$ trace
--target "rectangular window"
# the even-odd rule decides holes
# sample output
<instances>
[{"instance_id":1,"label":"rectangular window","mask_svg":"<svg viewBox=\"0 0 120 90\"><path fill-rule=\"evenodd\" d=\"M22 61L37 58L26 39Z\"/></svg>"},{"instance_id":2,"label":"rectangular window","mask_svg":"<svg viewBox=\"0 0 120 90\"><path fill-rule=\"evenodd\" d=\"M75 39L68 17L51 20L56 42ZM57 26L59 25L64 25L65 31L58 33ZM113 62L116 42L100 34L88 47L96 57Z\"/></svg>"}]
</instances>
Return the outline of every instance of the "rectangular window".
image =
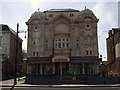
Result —
<instances>
[{"instance_id":1,"label":"rectangular window","mask_svg":"<svg viewBox=\"0 0 120 90\"><path fill-rule=\"evenodd\" d=\"M66 42L66 48L70 47L69 46L68 42L67 44Z\"/></svg>"},{"instance_id":2,"label":"rectangular window","mask_svg":"<svg viewBox=\"0 0 120 90\"><path fill-rule=\"evenodd\" d=\"M65 48L65 43L62 43L62 48Z\"/></svg>"},{"instance_id":3,"label":"rectangular window","mask_svg":"<svg viewBox=\"0 0 120 90\"><path fill-rule=\"evenodd\" d=\"M35 46L35 41L33 43Z\"/></svg>"},{"instance_id":4,"label":"rectangular window","mask_svg":"<svg viewBox=\"0 0 120 90\"><path fill-rule=\"evenodd\" d=\"M75 15L72 13L71 12L70 17L73 17Z\"/></svg>"},{"instance_id":5,"label":"rectangular window","mask_svg":"<svg viewBox=\"0 0 120 90\"><path fill-rule=\"evenodd\" d=\"M53 14L49 14L49 17L53 17Z\"/></svg>"},{"instance_id":6,"label":"rectangular window","mask_svg":"<svg viewBox=\"0 0 120 90\"><path fill-rule=\"evenodd\" d=\"M36 56L39 56L39 54L40 53L36 52Z\"/></svg>"},{"instance_id":7,"label":"rectangular window","mask_svg":"<svg viewBox=\"0 0 120 90\"><path fill-rule=\"evenodd\" d=\"M65 41L65 39L62 39L62 41Z\"/></svg>"},{"instance_id":8,"label":"rectangular window","mask_svg":"<svg viewBox=\"0 0 120 90\"><path fill-rule=\"evenodd\" d=\"M58 39L58 41L61 41L61 39Z\"/></svg>"},{"instance_id":9,"label":"rectangular window","mask_svg":"<svg viewBox=\"0 0 120 90\"><path fill-rule=\"evenodd\" d=\"M90 51L90 55L92 55L92 51Z\"/></svg>"},{"instance_id":10,"label":"rectangular window","mask_svg":"<svg viewBox=\"0 0 120 90\"><path fill-rule=\"evenodd\" d=\"M45 47L47 50L48 48L48 44L46 42Z\"/></svg>"},{"instance_id":11,"label":"rectangular window","mask_svg":"<svg viewBox=\"0 0 120 90\"><path fill-rule=\"evenodd\" d=\"M58 48L61 48L61 43L58 43Z\"/></svg>"},{"instance_id":12,"label":"rectangular window","mask_svg":"<svg viewBox=\"0 0 120 90\"><path fill-rule=\"evenodd\" d=\"M35 56L35 52L33 52L33 56Z\"/></svg>"},{"instance_id":13,"label":"rectangular window","mask_svg":"<svg viewBox=\"0 0 120 90\"><path fill-rule=\"evenodd\" d=\"M76 46L76 48L79 48L79 43L77 41Z\"/></svg>"},{"instance_id":14,"label":"rectangular window","mask_svg":"<svg viewBox=\"0 0 120 90\"><path fill-rule=\"evenodd\" d=\"M57 48L57 43L55 43L55 48Z\"/></svg>"},{"instance_id":15,"label":"rectangular window","mask_svg":"<svg viewBox=\"0 0 120 90\"><path fill-rule=\"evenodd\" d=\"M48 49L48 40L46 40L45 44L45 48Z\"/></svg>"},{"instance_id":16,"label":"rectangular window","mask_svg":"<svg viewBox=\"0 0 120 90\"><path fill-rule=\"evenodd\" d=\"M90 52L86 51L86 55L89 55L89 53Z\"/></svg>"}]
</instances>

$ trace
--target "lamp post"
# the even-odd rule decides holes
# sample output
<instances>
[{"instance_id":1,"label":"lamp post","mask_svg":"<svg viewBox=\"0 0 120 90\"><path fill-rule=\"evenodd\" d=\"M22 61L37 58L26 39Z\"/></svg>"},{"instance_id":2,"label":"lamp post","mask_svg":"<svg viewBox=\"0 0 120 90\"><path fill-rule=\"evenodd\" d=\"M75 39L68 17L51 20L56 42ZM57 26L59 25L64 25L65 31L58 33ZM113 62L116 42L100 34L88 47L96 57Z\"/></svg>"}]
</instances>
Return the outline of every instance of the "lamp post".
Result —
<instances>
[{"instance_id":1,"label":"lamp post","mask_svg":"<svg viewBox=\"0 0 120 90\"><path fill-rule=\"evenodd\" d=\"M18 55L18 34L19 24L17 22L17 27L16 40L16 53L15 57L14 70L14 85L18 84L17 83L16 78L17 80L17 65L18 57L17 59Z\"/></svg>"},{"instance_id":2,"label":"lamp post","mask_svg":"<svg viewBox=\"0 0 120 90\"><path fill-rule=\"evenodd\" d=\"M18 31L19 29L19 23L17 23L17 27L16 38L16 52L14 65L14 85L18 84L17 83L17 69L18 57L18 33L22 33ZM26 33L26 31L21 31L24 32ZM25 37L26 39L26 36Z\"/></svg>"}]
</instances>

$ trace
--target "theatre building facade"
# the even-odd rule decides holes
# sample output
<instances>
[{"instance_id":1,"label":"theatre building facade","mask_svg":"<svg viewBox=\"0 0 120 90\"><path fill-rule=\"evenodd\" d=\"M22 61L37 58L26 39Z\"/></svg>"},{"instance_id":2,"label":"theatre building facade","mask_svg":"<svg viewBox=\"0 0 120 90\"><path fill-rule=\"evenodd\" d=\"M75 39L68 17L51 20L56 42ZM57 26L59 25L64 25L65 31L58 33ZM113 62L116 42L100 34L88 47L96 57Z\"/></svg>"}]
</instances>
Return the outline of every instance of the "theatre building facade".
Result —
<instances>
[{"instance_id":1,"label":"theatre building facade","mask_svg":"<svg viewBox=\"0 0 120 90\"><path fill-rule=\"evenodd\" d=\"M53 9L42 12L38 11L32 14L30 18L26 23L26 24L28 28L28 49L27 47L28 56L26 61L27 65L27 74L30 75L51 75L55 74L59 75L66 74L90 74L90 75L99 73L99 64L100 60L98 52L98 45L97 26L98 20L92 11L88 9L85 9L81 11L72 9Z\"/></svg>"}]
</instances>

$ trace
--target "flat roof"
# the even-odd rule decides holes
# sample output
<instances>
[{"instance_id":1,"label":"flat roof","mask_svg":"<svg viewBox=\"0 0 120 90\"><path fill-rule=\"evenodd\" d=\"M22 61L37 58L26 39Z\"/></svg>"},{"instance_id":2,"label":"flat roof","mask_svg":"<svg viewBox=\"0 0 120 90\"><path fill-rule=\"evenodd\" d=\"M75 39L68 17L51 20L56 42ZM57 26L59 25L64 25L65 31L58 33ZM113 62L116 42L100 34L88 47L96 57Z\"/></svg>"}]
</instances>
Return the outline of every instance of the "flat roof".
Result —
<instances>
[{"instance_id":1,"label":"flat roof","mask_svg":"<svg viewBox=\"0 0 120 90\"><path fill-rule=\"evenodd\" d=\"M44 11L45 12L79 12L79 10L71 9L52 9Z\"/></svg>"}]
</instances>

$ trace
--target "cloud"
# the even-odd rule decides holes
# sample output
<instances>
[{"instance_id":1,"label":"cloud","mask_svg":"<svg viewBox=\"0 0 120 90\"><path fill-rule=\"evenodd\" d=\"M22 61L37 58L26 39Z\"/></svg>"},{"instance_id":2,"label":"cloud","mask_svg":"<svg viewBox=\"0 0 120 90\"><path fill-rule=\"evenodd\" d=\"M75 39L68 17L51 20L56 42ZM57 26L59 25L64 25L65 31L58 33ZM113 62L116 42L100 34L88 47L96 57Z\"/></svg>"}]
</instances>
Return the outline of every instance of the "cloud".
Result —
<instances>
[{"instance_id":1,"label":"cloud","mask_svg":"<svg viewBox=\"0 0 120 90\"><path fill-rule=\"evenodd\" d=\"M102 23L108 23L112 21L112 13L109 11L108 11L106 7L107 7L107 3L105 2L99 2L94 6L93 11L98 18L100 19L100 23L104 24ZM109 18L109 19L108 20L108 18Z\"/></svg>"},{"instance_id":2,"label":"cloud","mask_svg":"<svg viewBox=\"0 0 120 90\"><path fill-rule=\"evenodd\" d=\"M28 2L33 10L38 10L40 5L42 1L43 0L29 0Z\"/></svg>"},{"instance_id":3,"label":"cloud","mask_svg":"<svg viewBox=\"0 0 120 90\"><path fill-rule=\"evenodd\" d=\"M98 34L100 37L98 39L99 43L99 47L100 53L101 55L102 53L103 57L106 57L107 56L106 47L106 39L108 36L108 31L114 27L117 26L117 3L113 2L97 2L95 6L94 6L92 10L93 10L94 13L99 20L98 27L98 32L99 30ZM107 58L102 58L105 60Z\"/></svg>"}]
</instances>

